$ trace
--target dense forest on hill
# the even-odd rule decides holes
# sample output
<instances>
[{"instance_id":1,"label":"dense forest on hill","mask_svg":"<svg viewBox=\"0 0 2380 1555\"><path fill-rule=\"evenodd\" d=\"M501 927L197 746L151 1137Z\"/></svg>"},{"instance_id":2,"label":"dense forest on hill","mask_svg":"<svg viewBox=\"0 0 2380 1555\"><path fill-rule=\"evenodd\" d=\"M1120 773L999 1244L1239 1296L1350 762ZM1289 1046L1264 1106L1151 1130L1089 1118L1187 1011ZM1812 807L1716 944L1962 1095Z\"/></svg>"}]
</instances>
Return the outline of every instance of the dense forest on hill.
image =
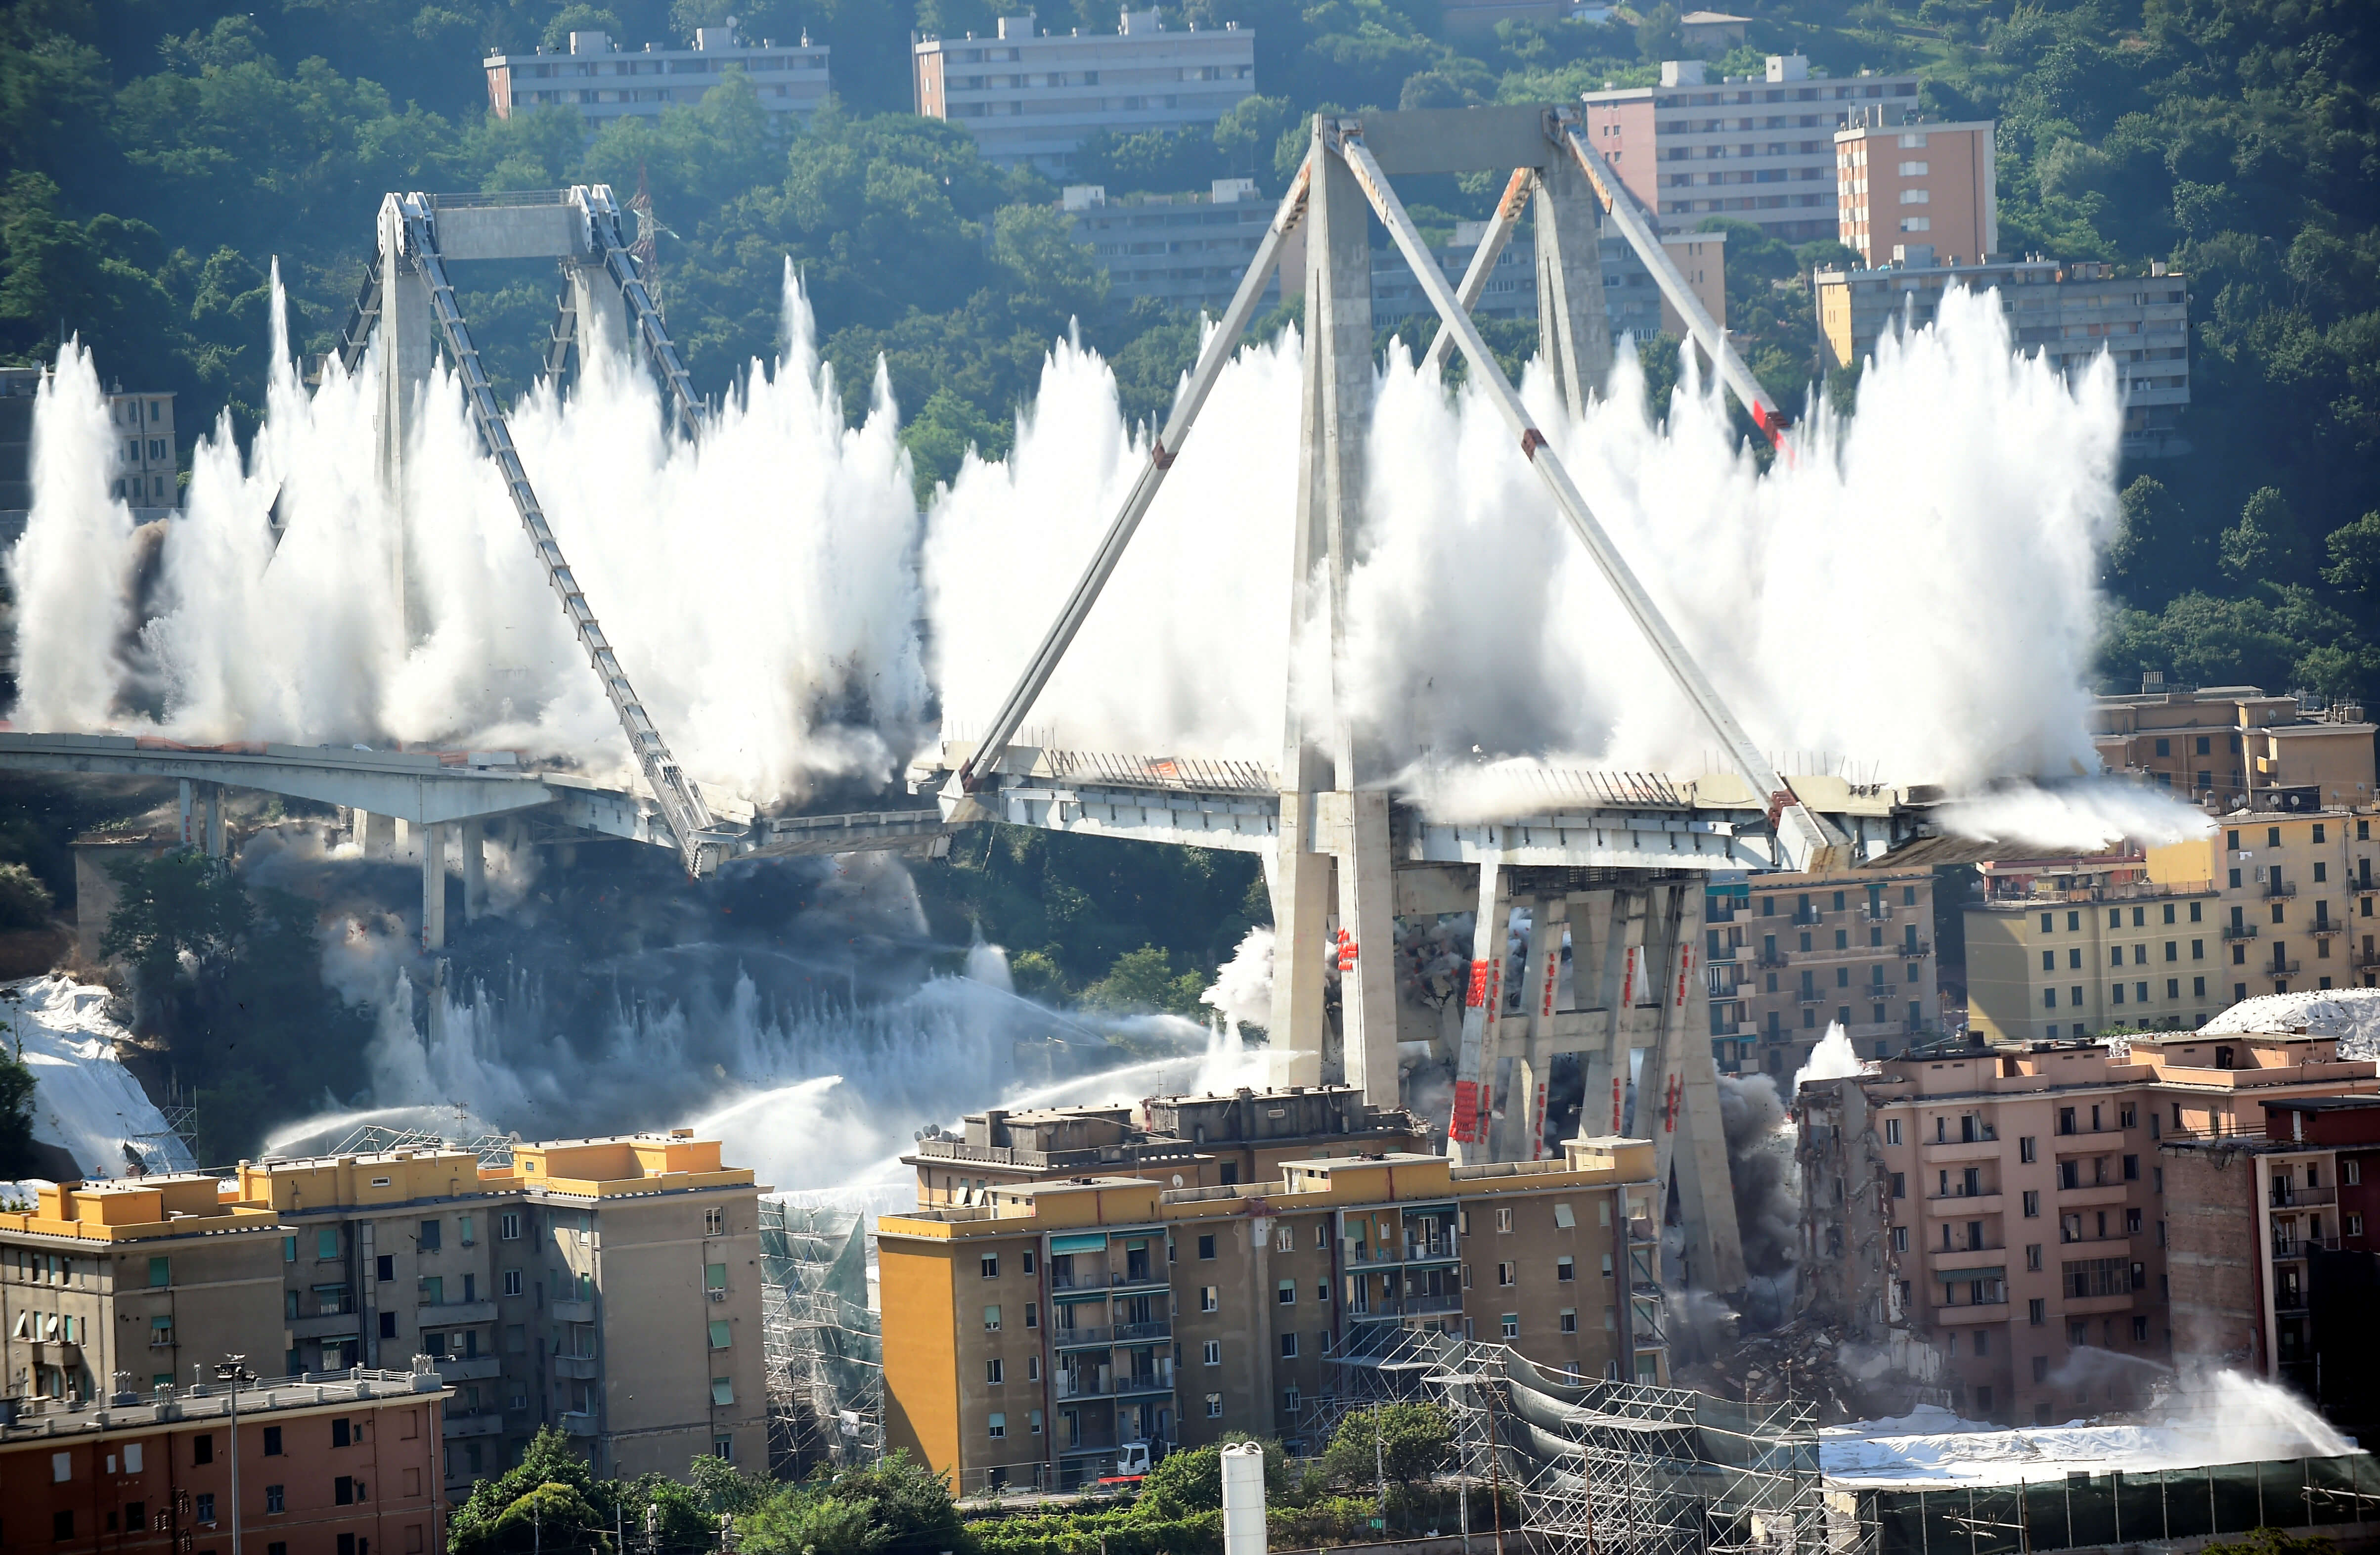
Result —
<instances>
[{"instance_id":1,"label":"dense forest on hill","mask_svg":"<svg viewBox=\"0 0 2380 1555\"><path fill-rule=\"evenodd\" d=\"M799 266L855 415L880 355L904 410L924 487L973 443L997 453L1049 344L1070 322L1113 360L1134 414L1160 413L1196 343L1195 319L1110 298L1103 273L1069 241L1046 179L985 164L963 131L906 115L909 33L989 29L997 8L982 0L19 0L0 15L0 358L44 360L66 331L91 342L109 378L178 391L190 427L224 410L245 431L262 398L267 265L279 256L303 346L322 348L351 296L380 192L648 180L662 223L661 285L698 380L712 392L775 342L783 261ZM1831 72L1915 69L1931 114L1998 119L2002 247L2141 268L2164 259L2189 275L2194 334L2192 455L2127 469L2104 666L2112 685L2158 668L2177 678L2380 697L2380 11L2360 0L1744 0L1751 39L1714 69L1747 74L1765 52L1797 49ZM1605 83L1644 83L1678 47L1676 5L1639 6L1608 25L1502 23L1490 34L1450 34L1432 0L1187 0L1161 7L1171 22L1254 27L1261 91L1208 134L1106 139L1086 149L1084 176L1121 192L1182 190L1231 173L1279 188L1313 108L1537 101ZM597 26L627 42L679 37L734 10L747 36L810 36L832 44L840 103L804 133L775 130L740 82L658 122L616 124L589 142L572 109L493 120L478 58ZM1791 404L1815 371L1806 267L1832 246L1795 251L1742 229L1730 240L1730 314L1756 370ZM551 309L551 275L531 265L474 273L467 300L506 388L524 383ZM1492 197L1487 177L1406 189L1421 221L1441 230ZM1112 26L1107 8L1070 0L1044 26Z\"/></svg>"}]
</instances>

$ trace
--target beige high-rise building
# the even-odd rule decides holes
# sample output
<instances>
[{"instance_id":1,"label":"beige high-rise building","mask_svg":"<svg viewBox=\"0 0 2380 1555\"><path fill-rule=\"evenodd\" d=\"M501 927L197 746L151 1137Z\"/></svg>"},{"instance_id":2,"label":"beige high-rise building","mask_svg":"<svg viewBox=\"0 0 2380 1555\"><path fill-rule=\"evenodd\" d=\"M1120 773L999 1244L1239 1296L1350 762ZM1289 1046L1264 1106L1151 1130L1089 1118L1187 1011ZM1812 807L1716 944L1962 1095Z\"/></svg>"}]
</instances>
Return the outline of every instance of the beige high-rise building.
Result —
<instances>
[{"instance_id":1,"label":"beige high-rise building","mask_svg":"<svg viewBox=\"0 0 2380 1555\"><path fill-rule=\"evenodd\" d=\"M2168 1185L2161 1142L2264 1134L2265 1103L2303 1097L2380 1094L2380 1073L2371 1060L2339 1060L2335 1039L2283 1033L2134 1037L2122 1053L2096 1041L2062 1039L1891 1059L1861 1078L1812 1082L1803 1087L1804 1266L1816 1275L1811 1300L1871 1343L1896 1329L1925 1342L1939 1358L1959 1407L1976 1417L2038 1423L2138 1404L2172 1355L2168 1285Z\"/></svg>"},{"instance_id":2,"label":"beige high-rise building","mask_svg":"<svg viewBox=\"0 0 2380 1555\"><path fill-rule=\"evenodd\" d=\"M2256 686L2168 687L2161 676L2151 676L2139 695L2099 696L2093 715L2094 742L2106 771L2135 777L2224 811L2246 808L2371 808L2374 803L2374 724L2365 720L2361 704L2344 701L2313 706L2293 696L2268 696Z\"/></svg>"},{"instance_id":3,"label":"beige high-rise building","mask_svg":"<svg viewBox=\"0 0 2380 1555\"><path fill-rule=\"evenodd\" d=\"M2225 976L2231 942L2213 884L2202 880L2154 879L2145 854L2131 851L2099 856L2002 859L1981 864L1985 899L1964 913L1969 1030L1982 1040L2028 1042L2084 1037L2111 1027L2194 1028L2232 1002Z\"/></svg>"},{"instance_id":4,"label":"beige high-rise building","mask_svg":"<svg viewBox=\"0 0 2380 1555\"><path fill-rule=\"evenodd\" d=\"M9 1397L90 1401L128 1386L139 1391L191 1382L194 1366L206 1379L227 1355L244 1355L253 1370L278 1371L282 1275L280 1227L272 1210L225 1197L214 1177L187 1174L115 1182L44 1186L29 1212L0 1212L0 1335L5 1335L6 1392Z\"/></svg>"},{"instance_id":5,"label":"beige high-rise building","mask_svg":"<svg viewBox=\"0 0 2380 1555\"><path fill-rule=\"evenodd\" d=\"M1933 924L1933 879L1923 869L1845 875L1763 875L1744 885L1740 895L1724 887L1706 898L1706 947L1715 1061L1725 1073L1760 1072L1790 1079L1832 1024L1840 1024L1862 1058L1880 1058L1940 1032Z\"/></svg>"},{"instance_id":6,"label":"beige high-rise building","mask_svg":"<svg viewBox=\"0 0 2380 1555\"><path fill-rule=\"evenodd\" d=\"M1839 238L1873 270L1920 249L1936 263L1983 263L1998 251L1994 123L1989 121L1950 123L1889 122L1871 112L1835 135Z\"/></svg>"},{"instance_id":7,"label":"beige high-rise building","mask_svg":"<svg viewBox=\"0 0 2380 1555\"><path fill-rule=\"evenodd\" d=\"M2375 985L2380 979L2380 881L2373 816L2329 808L2311 813L2242 813L2218 817L2216 831L2203 839L2146 850L2148 877L2180 891L2211 893L2223 947L2217 977L2225 1005L2262 994Z\"/></svg>"},{"instance_id":8,"label":"beige high-rise building","mask_svg":"<svg viewBox=\"0 0 2380 1555\"><path fill-rule=\"evenodd\" d=\"M1668 1380L1651 1219L1653 1145L1637 1139L1571 1140L1561 1160L1454 1167L1443 1157L1396 1152L1282 1161L1275 1181L1173 1189L1144 1178L1103 1176L988 1188L976 1204L934 1203L878 1222L888 1437L970 1492L1006 1483L1071 1488L1107 1471L1123 1444L1198 1445L1230 1429L1279 1437L1310 1452L1313 1404L1347 1386L1341 1355L1372 1355L1398 1328L1430 1328L1510 1342L1552 1372Z\"/></svg>"}]
</instances>

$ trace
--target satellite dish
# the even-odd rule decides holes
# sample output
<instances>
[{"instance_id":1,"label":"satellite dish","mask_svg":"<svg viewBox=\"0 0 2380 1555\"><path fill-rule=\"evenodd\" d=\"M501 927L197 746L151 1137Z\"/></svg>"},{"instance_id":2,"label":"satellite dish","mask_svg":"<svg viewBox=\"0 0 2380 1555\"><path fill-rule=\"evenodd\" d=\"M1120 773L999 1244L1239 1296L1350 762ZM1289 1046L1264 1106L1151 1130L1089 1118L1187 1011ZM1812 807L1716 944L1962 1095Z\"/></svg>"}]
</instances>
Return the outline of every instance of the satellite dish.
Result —
<instances>
[{"instance_id":1,"label":"satellite dish","mask_svg":"<svg viewBox=\"0 0 2380 1555\"><path fill-rule=\"evenodd\" d=\"M1177 1189L1181 1188L1184 1185L1183 1176L1179 1173L1174 1173L1172 1178L1172 1186Z\"/></svg>"}]
</instances>

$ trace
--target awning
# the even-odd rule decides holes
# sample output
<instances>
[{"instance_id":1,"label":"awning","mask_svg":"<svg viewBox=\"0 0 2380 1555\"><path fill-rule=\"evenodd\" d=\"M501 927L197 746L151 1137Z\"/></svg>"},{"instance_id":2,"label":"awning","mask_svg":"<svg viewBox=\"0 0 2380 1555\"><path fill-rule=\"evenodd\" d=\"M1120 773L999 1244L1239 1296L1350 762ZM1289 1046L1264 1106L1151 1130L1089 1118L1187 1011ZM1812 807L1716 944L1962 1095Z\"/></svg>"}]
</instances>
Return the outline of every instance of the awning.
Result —
<instances>
[{"instance_id":1,"label":"awning","mask_svg":"<svg viewBox=\"0 0 2380 1555\"><path fill-rule=\"evenodd\" d=\"M2005 1266L1992 1266L1985 1268L1937 1270L1936 1278L1938 1282L1953 1284L1982 1281L1999 1281L2005 1279Z\"/></svg>"},{"instance_id":2,"label":"awning","mask_svg":"<svg viewBox=\"0 0 2380 1555\"><path fill-rule=\"evenodd\" d=\"M1108 1235L1103 1233L1075 1233L1053 1236L1050 1243L1050 1253L1055 1254L1068 1254L1081 1252L1104 1250L1108 1245Z\"/></svg>"}]
</instances>

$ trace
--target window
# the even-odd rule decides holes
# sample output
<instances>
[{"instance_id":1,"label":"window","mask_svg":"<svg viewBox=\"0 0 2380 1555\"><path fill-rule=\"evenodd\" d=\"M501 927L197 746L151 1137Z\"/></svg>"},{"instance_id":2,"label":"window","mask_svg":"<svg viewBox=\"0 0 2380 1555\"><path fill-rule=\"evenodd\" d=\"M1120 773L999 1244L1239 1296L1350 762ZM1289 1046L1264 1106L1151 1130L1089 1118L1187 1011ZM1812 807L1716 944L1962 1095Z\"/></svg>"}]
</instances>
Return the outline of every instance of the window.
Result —
<instances>
[{"instance_id":1,"label":"window","mask_svg":"<svg viewBox=\"0 0 2380 1555\"><path fill-rule=\"evenodd\" d=\"M981 1277L987 1279L996 1279L999 1273L999 1259L997 1254L987 1254L980 1257L979 1265Z\"/></svg>"},{"instance_id":2,"label":"window","mask_svg":"<svg viewBox=\"0 0 2380 1555\"><path fill-rule=\"evenodd\" d=\"M356 1500L356 1480L350 1476L339 1476L334 1479L334 1500L335 1505L352 1505Z\"/></svg>"},{"instance_id":3,"label":"window","mask_svg":"<svg viewBox=\"0 0 2380 1555\"><path fill-rule=\"evenodd\" d=\"M422 1251L436 1251L442 1248L442 1222L435 1219L425 1219L419 1222L418 1246Z\"/></svg>"},{"instance_id":4,"label":"window","mask_svg":"<svg viewBox=\"0 0 2380 1555\"><path fill-rule=\"evenodd\" d=\"M1003 1412L992 1412L987 1415L987 1425L988 1436L993 1440L1001 1440L1005 1438L1005 1416Z\"/></svg>"},{"instance_id":5,"label":"window","mask_svg":"<svg viewBox=\"0 0 2380 1555\"><path fill-rule=\"evenodd\" d=\"M732 1379L724 1377L713 1377L711 1380L711 1401L714 1406L731 1405L735 1403Z\"/></svg>"},{"instance_id":6,"label":"window","mask_svg":"<svg viewBox=\"0 0 2380 1555\"><path fill-rule=\"evenodd\" d=\"M1213 1260L1216 1257L1216 1237L1211 1234L1201 1234L1197 1240L1197 1257L1202 1260Z\"/></svg>"},{"instance_id":7,"label":"window","mask_svg":"<svg viewBox=\"0 0 2380 1555\"><path fill-rule=\"evenodd\" d=\"M332 1420L332 1447L344 1448L360 1441L360 1433L348 1419L342 1417Z\"/></svg>"},{"instance_id":8,"label":"window","mask_svg":"<svg viewBox=\"0 0 2380 1555\"><path fill-rule=\"evenodd\" d=\"M1217 1340L1208 1340L1204 1342L1202 1349L1202 1360L1204 1365L1210 1367L1218 1367L1221 1364L1220 1342Z\"/></svg>"},{"instance_id":9,"label":"window","mask_svg":"<svg viewBox=\"0 0 2380 1555\"><path fill-rule=\"evenodd\" d=\"M1891 1229L1890 1238L1892 1249L1897 1252L1905 1252L1909 1245L1908 1227L1896 1226Z\"/></svg>"},{"instance_id":10,"label":"window","mask_svg":"<svg viewBox=\"0 0 2380 1555\"><path fill-rule=\"evenodd\" d=\"M1512 1228L1512 1209L1509 1207L1499 1207L1496 1211L1496 1230L1500 1233L1510 1233Z\"/></svg>"},{"instance_id":11,"label":"window","mask_svg":"<svg viewBox=\"0 0 2380 1555\"><path fill-rule=\"evenodd\" d=\"M2037 1159L2037 1142L2035 1136L2021 1136L2019 1141L2021 1160L2025 1163L2034 1163Z\"/></svg>"},{"instance_id":12,"label":"window","mask_svg":"<svg viewBox=\"0 0 2380 1555\"><path fill-rule=\"evenodd\" d=\"M508 1241L520 1239L521 1232L520 1215L516 1212L504 1212L500 1217L500 1239Z\"/></svg>"},{"instance_id":13,"label":"window","mask_svg":"<svg viewBox=\"0 0 2380 1555\"><path fill-rule=\"evenodd\" d=\"M2350 1211L2345 1214L2345 1233L2351 1237L2360 1237L2363 1235L2363 1218L2361 1212Z\"/></svg>"},{"instance_id":14,"label":"window","mask_svg":"<svg viewBox=\"0 0 2380 1555\"><path fill-rule=\"evenodd\" d=\"M727 1319L710 1319L708 1324L709 1347L717 1350L729 1348L732 1342L731 1325Z\"/></svg>"},{"instance_id":15,"label":"window","mask_svg":"<svg viewBox=\"0 0 2380 1555\"><path fill-rule=\"evenodd\" d=\"M378 1255L375 1259L375 1280L386 1283L395 1280L394 1267L395 1258L392 1255Z\"/></svg>"},{"instance_id":16,"label":"window","mask_svg":"<svg viewBox=\"0 0 2380 1555\"><path fill-rule=\"evenodd\" d=\"M2026 1218L2037 1218L2040 1213L2040 1196L2038 1190L2023 1190L2022 1197L2022 1213Z\"/></svg>"},{"instance_id":17,"label":"window","mask_svg":"<svg viewBox=\"0 0 2380 1555\"><path fill-rule=\"evenodd\" d=\"M987 1385L998 1386L1004 1384L1004 1362L1002 1358L994 1357L985 1362Z\"/></svg>"},{"instance_id":18,"label":"window","mask_svg":"<svg viewBox=\"0 0 2380 1555\"><path fill-rule=\"evenodd\" d=\"M1026 1249L1021 1254L1021 1271L1024 1275L1030 1276L1036 1272L1035 1253L1030 1249ZM1169 1242L1168 1246L1169 1261L1172 1261L1172 1245Z\"/></svg>"},{"instance_id":19,"label":"window","mask_svg":"<svg viewBox=\"0 0 2380 1555\"><path fill-rule=\"evenodd\" d=\"M2029 1271L2039 1271L2043 1266L2043 1246L2037 1243L2024 1246L2026 1267Z\"/></svg>"},{"instance_id":20,"label":"window","mask_svg":"<svg viewBox=\"0 0 2380 1555\"><path fill-rule=\"evenodd\" d=\"M1497 1267L1498 1270L1498 1286L1502 1287L1512 1287L1515 1283L1515 1265L1511 1262L1500 1262Z\"/></svg>"},{"instance_id":21,"label":"window","mask_svg":"<svg viewBox=\"0 0 2380 1555\"><path fill-rule=\"evenodd\" d=\"M1277 1305L1293 1305L1296 1300L1296 1287L1294 1279L1284 1279L1279 1282L1277 1289Z\"/></svg>"},{"instance_id":22,"label":"window","mask_svg":"<svg viewBox=\"0 0 2380 1555\"><path fill-rule=\"evenodd\" d=\"M704 1264L704 1284L707 1291L716 1292L724 1291L727 1287L727 1266L722 1262Z\"/></svg>"},{"instance_id":23,"label":"window","mask_svg":"<svg viewBox=\"0 0 2380 1555\"><path fill-rule=\"evenodd\" d=\"M724 1234L725 1229L724 1207L709 1207L704 1211L704 1230L706 1235L715 1236Z\"/></svg>"},{"instance_id":24,"label":"window","mask_svg":"<svg viewBox=\"0 0 2380 1555\"><path fill-rule=\"evenodd\" d=\"M213 1462L212 1439L212 1432L194 1436L192 1440L192 1465L203 1465Z\"/></svg>"},{"instance_id":25,"label":"window","mask_svg":"<svg viewBox=\"0 0 2380 1555\"><path fill-rule=\"evenodd\" d=\"M1890 1145L1900 1145L1901 1141L1901 1134L1900 1120L1894 1118L1886 1120L1886 1142Z\"/></svg>"},{"instance_id":26,"label":"window","mask_svg":"<svg viewBox=\"0 0 2380 1555\"><path fill-rule=\"evenodd\" d=\"M148 1283L151 1288L162 1288L169 1286L171 1282L169 1257L151 1257L148 1261Z\"/></svg>"},{"instance_id":27,"label":"window","mask_svg":"<svg viewBox=\"0 0 2380 1555\"><path fill-rule=\"evenodd\" d=\"M285 1487L277 1483L265 1487L265 1510L268 1514L282 1513L285 1510Z\"/></svg>"},{"instance_id":28,"label":"window","mask_svg":"<svg viewBox=\"0 0 2380 1555\"><path fill-rule=\"evenodd\" d=\"M1038 1303L1028 1301L1025 1306L1024 1327L1029 1330L1038 1329Z\"/></svg>"},{"instance_id":29,"label":"window","mask_svg":"<svg viewBox=\"0 0 2380 1555\"><path fill-rule=\"evenodd\" d=\"M1574 1281L1574 1259L1569 1256L1557 1258L1557 1280L1565 1283Z\"/></svg>"},{"instance_id":30,"label":"window","mask_svg":"<svg viewBox=\"0 0 2380 1555\"><path fill-rule=\"evenodd\" d=\"M2028 1300L2028 1321L2030 1326L2041 1327L2046 1325L2046 1299L2037 1297ZM2045 1375L2045 1361L2037 1356L2034 1363L2034 1377L2036 1381L2042 1380Z\"/></svg>"},{"instance_id":31,"label":"window","mask_svg":"<svg viewBox=\"0 0 2380 1555\"><path fill-rule=\"evenodd\" d=\"M1575 1333L1577 1330L1577 1316L1575 1308L1562 1308L1560 1313L1560 1331L1566 1333Z\"/></svg>"},{"instance_id":32,"label":"window","mask_svg":"<svg viewBox=\"0 0 2380 1555\"><path fill-rule=\"evenodd\" d=\"M518 1297L524 1294L524 1271L517 1270L507 1270L503 1272L502 1294L508 1297Z\"/></svg>"},{"instance_id":33,"label":"window","mask_svg":"<svg viewBox=\"0 0 2380 1555\"><path fill-rule=\"evenodd\" d=\"M1219 1286L1208 1285L1200 1288L1199 1310L1203 1312L1216 1312L1219 1308Z\"/></svg>"},{"instance_id":34,"label":"window","mask_svg":"<svg viewBox=\"0 0 2380 1555\"><path fill-rule=\"evenodd\" d=\"M1282 1358L1295 1358L1299 1354L1297 1334L1293 1330L1280 1334L1280 1353Z\"/></svg>"},{"instance_id":35,"label":"window","mask_svg":"<svg viewBox=\"0 0 2380 1555\"><path fill-rule=\"evenodd\" d=\"M998 1331L1001 1327L1001 1307L995 1304L983 1306L983 1325L986 1331Z\"/></svg>"},{"instance_id":36,"label":"window","mask_svg":"<svg viewBox=\"0 0 2380 1555\"><path fill-rule=\"evenodd\" d=\"M195 1520L201 1525L212 1525L216 1522L215 1508L215 1495L212 1492L199 1493L195 1498Z\"/></svg>"},{"instance_id":37,"label":"window","mask_svg":"<svg viewBox=\"0 0 2380 1555\"><path fill-rule=\"evenodd\" d=\"M283 1452L283 1427L276 1426L269 1426L263 1428L263 1456L281 1456Z\"/></svg>"},{"instance_id":38,"label":"window","mask_svg":"<svg viewBox=\"0 0 2380 1555\"><path fill-rule=\"evenodd\" d=\"M1518 1315L1514 1313L1501 1314L1500 1323L1502 1337L1507 1340L1517 1340L1519 1324Z\"/></svg>"},{"instance_id":39,"label":"window","mask_svg":"<svg viewBox=\"0 0 2380 1555\"><path fill-rule=\"evenodd\" d=\"M1223 1412L1223 1403L1222 1395L1219 1393L1209 1393L1205 1396L1206 1405L1206 1414L1208 1418L1220 1418Z\"/></svg>"},{"instance_id":40,"label":"window","mask_svg":"<svg viewBox=\"0 0 2380 1555\"><path fill-rule=\"evenodd\" d=\"M2361 1178L2361 1163L2359 1159L2350 1158L2340 1161L2340 1179L2342 1185L2360 1185Z\"/></svg>"}]
</instances>

